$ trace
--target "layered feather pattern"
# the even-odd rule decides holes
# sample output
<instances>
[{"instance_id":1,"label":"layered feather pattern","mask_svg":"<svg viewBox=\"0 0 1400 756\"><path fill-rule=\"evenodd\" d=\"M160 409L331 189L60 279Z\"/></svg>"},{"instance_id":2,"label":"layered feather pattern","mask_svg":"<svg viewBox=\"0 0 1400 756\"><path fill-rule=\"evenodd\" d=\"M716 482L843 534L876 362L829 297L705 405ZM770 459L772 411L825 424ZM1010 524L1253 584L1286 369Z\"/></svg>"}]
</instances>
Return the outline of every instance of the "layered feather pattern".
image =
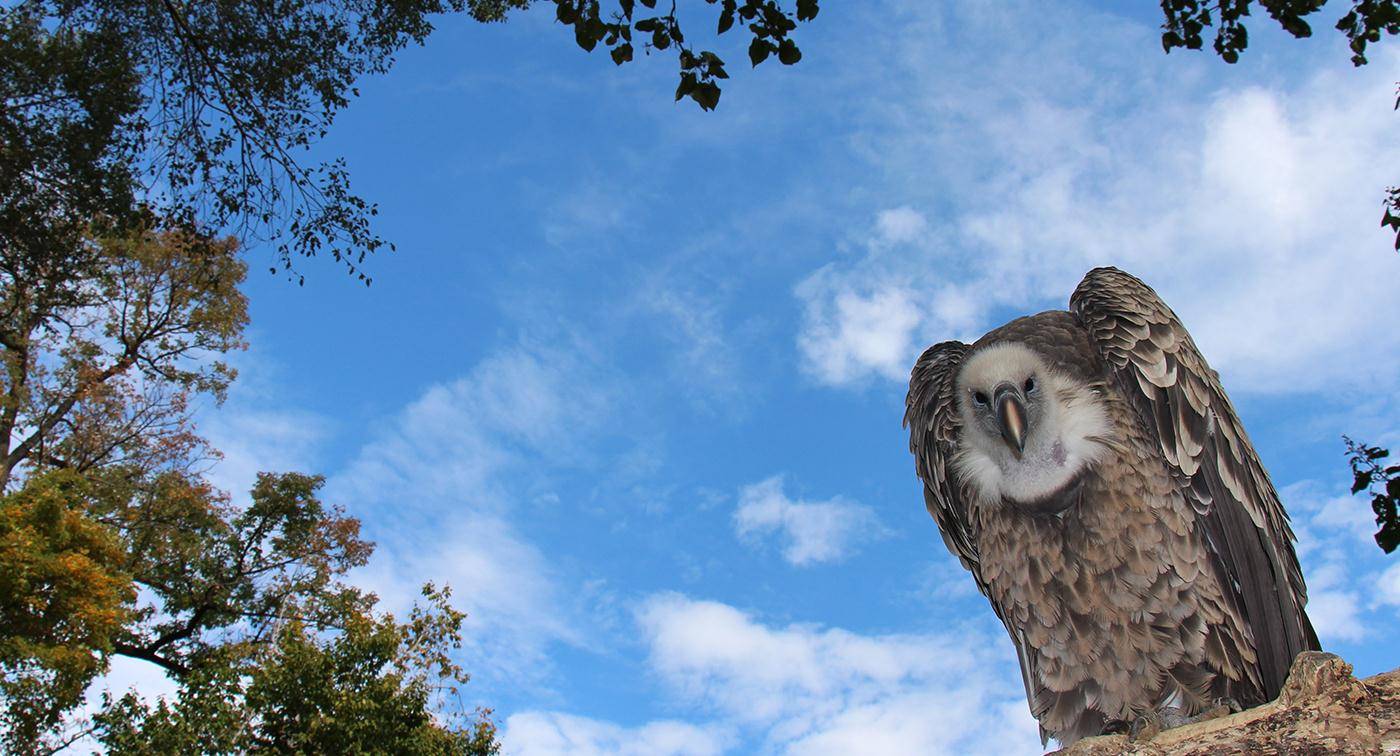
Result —
<instances>
[{"instance_id":1,"label":"layered feather pattern","mask_svg":"<svg viewBox=\"0 0 1400 756\"><path fill-rule=\"evenodd\" d=\"M922 354L912 373L905 418L926 502L949 549L958 556L1005 625L1017 649L1031 709L1046 735L1066 743L1119 726L1172 705L1191 715L1225 698L1248 707L1276 697L1294 654L1319 645L1304 611L1306 594L1285 512L1218 379L1172 311L1143 282L1111 267L1092 270L1071 297L1071 309L1015 319L971 344L939 343ZM1051 393L1062 408L1088 405L1108 418L1109 431L1073 442L1100 444L1074 485L1055 495L1072 498L1034 509L981 489L973 466L951 464L968 442L959 405L956 387L961 370L984 350L1009 344L1028 349L1036 368L1059 383Z\"/></svg>"}]
</instances>

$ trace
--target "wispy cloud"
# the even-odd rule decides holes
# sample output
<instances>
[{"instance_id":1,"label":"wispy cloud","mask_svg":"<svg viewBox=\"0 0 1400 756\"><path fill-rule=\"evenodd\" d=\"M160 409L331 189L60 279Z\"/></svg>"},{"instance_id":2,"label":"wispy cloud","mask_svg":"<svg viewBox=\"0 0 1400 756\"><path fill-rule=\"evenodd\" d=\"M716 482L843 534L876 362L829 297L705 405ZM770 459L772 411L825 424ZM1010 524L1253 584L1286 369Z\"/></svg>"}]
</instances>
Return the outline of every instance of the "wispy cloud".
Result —
<instances>
[{"instance_id":1,"label":"wispy cloud","mask_svg":"<svg viewBox=\"0 0 1400 756\"><path fill-rule=\"evenodd\" d=\"M224 412L211 415L200 428L215 449L219 449L223 456L210 469L207 476L214 485L230 493L236 502L245 502L259 472L315 472L318 448L328 432L328 424L324 419L313 414L292 409L255 409L241 402Z\"/></svg>"},{"instance_id":2,"label":"wispy cloud","mask_svg":"<svg viewBox=\"0 0 1400 756\"><path fill-rule=\"evenodd\" d=\"M1396 562L1381 573L1377 580L1377 601L1400 611L1400 562Z\"/></svg>"},{"instance_id":3,"label":"wispy cloud","mask_svg":"<svg viewBox=\"0 0 1400 756\"><path fill-rule=\"evenodd\" d=\"M949 635L867 635L809 625L770 626L729 605L669 593L652 596L641 605L636 616L650 647L650 666L686 707L700 706L720 717L719 721L761 732L767 751L799 754L852 753L912 754L1028 752L1039 747L1038 735L1009 656L1010 644L973 630Z\"/></svg>"},{"instance_id":4,"label":"wispy cloud","mask_svg":"<svg viewBox=\"0 0 1400 756\"><path fill-rule=\"evenodd\" d=\"M740 538L757 543L764 537L777 534L783 543L783 559L796 566L806 566L823 562L834 562L848 557L859 544L888 535L871 508L839 497L824 501L811 502L791 499L784 492L783 476L775 476L742 488L733 520L736 533Z\"/></svg>"},{"instance_id":5,"label":"wispy cloud","mask_svg":"<svg viewBox=\"0 0 1400 756\"><path fill-rule=\"evenodd\" d=\"M1298 538L1297 549L1308 587L1307 612L1324 645L1358 642L1374 636L1393 623L1393 619L1377 612L1387 600L1385 575L1380 569L1385 563L1383 555L1372 539L1374 527L1365 499L1342 492L1329 494L1328 488L1314 481L1303 481L1283 488L1279 493L1293 518L1293 528ZM1372 601L1366 599L1377 588Z\"/></svg>"},{"instance_id":6,"label":"wispy cloud","mask_svg":"<svg viewBox=\"0 0 1400 756\"><path fill-rule=\"evenodd\" d=\"M581 440L605 416L609 402L589 364L576 353L517 346L498 352L458 380L428 388L361 449L350 464L328 480L325 496L365 518L368 535L380 544L373 561L357 575L358 582L380 593L390 608L401 609L414 599L423 581L447 582L455 588L454 603L469 613L465 635L470 666L476 674L527 685L541 682L551 671L548 649L553 643L583 644L581 601L542 551L515 525L536 475L521 475L545 458L553 470L567 467L570 456L585 457Z\"/></svg>"},{"instance_id":7,"label":"wispy cloud","mask_svg":"<svg viewBox=\"0 0 1400 756\"><path fill-rule=\"evenodd\" d=\"M639 727L629 728L601 720L555 712L527 711L511 715L505 722L501 741L504 752L517 756L590 756L606 754L613 756L712 756L724 753L732 738L720 728L670 720L650 722Z\"/></svg>"},{"instance_id":8,"label":"wispy cloud","mask_svg":"<svg viewBox=\"0 0 1400 756\"><path fill-rule=\"evenodd\" d=\"M731 407L739 400L738 359L735 345L730 342L719 297L696 285L684 286L667 270L653 276L642 285L637 295L639 309L648 323L665 325L655 329L671 349L670 380L703 406L708 404L705 399L719 398ZM711 292L719 286L708 286Z\"/></svg>"},{"instance_id":9,"label":"wispy cloud","mask_svg":"<svg viewBox=\"0 0 1400 756\"><path fill-rule=\"evenodd\" d=\"M649 672L665 686L676 706L688 712L687 720L661 719L630 728L603 720L547 711L526 711L510 716L505 723L503 742L507 751L524 756L567 753L708 754L725 752L746 741L750 752L794 754L883 754L1028 753L1039 749L1038 731L1024 701L1007 638L985 634L979 625L948 633L871 635L807 624L771 625L726 603L698 600L672 592L647 597L636 608L636 623L647 646Z\"/></svg>"},{"instance_id":10,"label":"wispy cloud","mask_svg":"<svg viewBox=\"0 0 1400 756\"><path fill-rule=\"evenodd\" d=\"M245 504L258 472L317 472L321 449L333 426L331 419L294 407L284 396L286 376L280 374L280 365L257 347L234 355L230 359L240 374L224 404L203 407L196 415L198 431L222 455L209 469L207 477L214 485L230 494L236 503Z\"/></svg>"},{"instance_id":11,"label":"wispy cloud","mask_svg":"<svg viewBox=\"0 0 1400 756\"><path fill-rule=\"evenodd\" d=\"M824 269L805 280L796 291L804 301L806 324L799 338L799 347L806 367L821 381L833 384L853 383L873 374L895 379L908 370L908 357L914 347L914 332L923 319L912 291L899 285L885 285L874 288L843 280Z\"/></svg>"},{"instance_id":12,"label":"wispy cloud","mask_svg":"<svg viewBox=\"0 0 1400 756\"><path fill-rule=\"evenodd\" d=\"M558 197L547 210L542 220L542 228L545 240L553 246L565 246L594 238L619 228L625 224L629 209L628 204L629 196L595 179L579 187L569 194Z\"/></svg>"},{"instance_id":13,"label":"wispy cloud","mask_svg":"<svg viewBox=\"0 0 1400 756\"><path fill-rule=\"evenodd\" d=\"M904 206L879 212L876 222L877 238L887 244L910 243L926 236L929 227L928 220L919 212L908 206Z\"/></svg>"},{"instance_id":14,"label":"wispy cloud","mask_svg":"<svg viewBox=\"0 0 1400 756\"><path fill-rule=\"evenodd\" d=\"M933 6L907 11L906 39L894 40L897 91L872 90L867 119L852 137L881 172L887 210L878 212L861 257L818 268L795 288L806 314L796 341L810 373L824 384L859 385L869 375L903 378L919 349L934 341L975 335L1015 314L1063 307L1075 283L1092 265L1115 264L1149 281L1177 311L1231 387L1262 391L1310 391L1393 381L1400 372L1400 333L1383 325L1400 317L1400 303L1386 291L1400 267L1377 223L1380 197L1400 156L1393 134L1393 52L1366 69L1352 70L1341 53L1306 79L1263 86L1227 83L1213 92L1196 77L1199 62L1182 56L1171 79L1145 58L1161 54L1139 28L1105 30L1111 19L1019 33L1009 20L1029 10L1013 4L977 8ZM997 40L978 55L946 42L955 27L962 36ZM1088 56L1060 54L1069 49L1094 51ZM1229 81L1221 67L1211 77Z\"/></svg>"}]
</instances>

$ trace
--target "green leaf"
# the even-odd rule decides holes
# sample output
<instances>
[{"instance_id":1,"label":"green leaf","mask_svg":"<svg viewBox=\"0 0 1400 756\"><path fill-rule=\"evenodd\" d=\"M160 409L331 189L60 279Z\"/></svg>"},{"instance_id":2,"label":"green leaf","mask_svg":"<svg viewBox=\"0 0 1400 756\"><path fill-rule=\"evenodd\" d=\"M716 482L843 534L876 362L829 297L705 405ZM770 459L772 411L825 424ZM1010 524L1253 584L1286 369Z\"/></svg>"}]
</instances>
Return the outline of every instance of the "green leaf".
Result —
<instances>
[{"instance_id":1,"label":"green leaf","mask_svg":"<svg viewBox=\"0 0 1400 756\"><path fill-rule=\"evenodd\" d=\"M784 38L778 48L778 55L780 62L786 65L792 65L800 61L802 56L801 52L795 42L790 38Z\"/></svg>"},{"instance_id":2,"label":"green leaf","mask_svg":"<svg viewBox=\"0 0 1400 756\"><path fill-rule=\"evenodd\" d=\"M619 0L619 3L625 17L629 20L632 18L635 0Z\"/></svg>"},{"instance_id":3,"label":"green leaf","mask_svg":"<svg viewBox=\"0 0 1400 756\"><path fill-rule=\"evenodd\" d=\"M717 33L722 34L726 32L733 26L736 15L736 8L733 0L726 0L723 6L719 17Z\"/></svg>"},{"instance_id":4,"label":"green leaf","mask_svg":"<svg viewBox=\"0 0 1400 756\"><path fill-rule=\"evenodd\" d=\"M633 59L633 49L630 44L624 43L612 49L610 54L615 64L620 65Z\"/></svg>"},{"instance_id":5,"label":"green leaf","mask_svg":"<svg viewBox=\"0 0 1400 756\"><path fill-rule=\"evenodd\" d=\"M706 82L696 86L689 95L706 111L713 110L717 107L721 94L720 88L712 82Z\"/></svg>"},{"instance_id":6,"label":"green leaf","mask_svg":"<svg viewBox=\"0 0 1400 756\"><path fill-rule=\"evenodd\" d=\"M693 73L686 73L682 75L675 93L675 100L677 101L690 94L699 82Z\"/></svg>"},{"instance_id":7,"label":"green leaf","mask_svg":"<svg viewBox=\"0 0 1400 756\"><path fill-rule=\"evenodd\" d=\"M1278 19L1283 28L1295 37L1300 38L1311 37L1311 30L1310 25L1297 16L1285 16Z\"/></svg>"},{"instance_id":8,"label":"green leaf","mask_svg":"<svg viewBox=\"0 0 1400 756\"><path fill-rule=\"evenodd\" d=\"M797 0L796 9L797 7L796 16L799 21L809 21L815 18L819 11L818 0Z\"/></svg>"},{"instance_id":9,"label":"green leaf","mask_svg":"<svg viewBox=\"0 0 1400 756\"><path fill-rule=\"evenodd\" d=\"M1378 495L1373 498L1372 508L1376 515L1376 523L1379 527L1379 531L1374 536L1377 543L1386 553L1392 553L1400 543L1400 512L1397 512L1397 504L1396 499Z\"/></svg>"},{"instance_id":10,"label":"green leaf","mask_svg":"<svg viewBox=\"0 0 1400 756\"><path fill-rule=\"evenodd\" d=\"M765 40L754 38L750 44L748 52L752 65L756 66L763 62L773 51L773 45Z\"/></svg>"},{"instance_id":11,"label":"green leaf","mask_svg":"<svg viewBox=\"0 0 1400 756\"><path fill-rule=\"evenodd\" d=\"M599 39L590 34L587 24L579 23L574 25L576 43L583 49L590 52L595 48Z\"/></svg>"}]
</instances>

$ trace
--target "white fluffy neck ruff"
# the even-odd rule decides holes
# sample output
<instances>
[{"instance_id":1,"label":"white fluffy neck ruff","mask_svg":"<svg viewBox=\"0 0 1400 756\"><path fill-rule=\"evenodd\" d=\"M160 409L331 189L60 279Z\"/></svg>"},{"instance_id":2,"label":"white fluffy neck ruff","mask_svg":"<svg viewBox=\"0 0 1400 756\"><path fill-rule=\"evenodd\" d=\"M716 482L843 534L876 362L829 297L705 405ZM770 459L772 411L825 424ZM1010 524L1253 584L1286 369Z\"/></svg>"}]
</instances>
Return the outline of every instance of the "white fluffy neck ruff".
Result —
<instances>
[{"instance_id":1,"label":"white fluffy neck ruff","mask_svg":"<svg viewBox=\"0 0 1400 756\"><path fill-rule=\"evenodd\" d=\"M1041 357L1022 344L999 344L974 354L959 373L959 406L963 421L960 443L953 462L957 474L987 503L1008 501L1028 505L1041 503L1070 485L1081 472L1098 461L1107 448L1103 442L1113 434L1101 394L1084 383L1046 364ZM990 435L975 419L968 398L972 386L990 386L1005 380L1019 385L1027 375L1034 375L1041 386L1039 419L1028 429L1024 452L1017 458L999 436Z\"/></svg>"}]
</instances>

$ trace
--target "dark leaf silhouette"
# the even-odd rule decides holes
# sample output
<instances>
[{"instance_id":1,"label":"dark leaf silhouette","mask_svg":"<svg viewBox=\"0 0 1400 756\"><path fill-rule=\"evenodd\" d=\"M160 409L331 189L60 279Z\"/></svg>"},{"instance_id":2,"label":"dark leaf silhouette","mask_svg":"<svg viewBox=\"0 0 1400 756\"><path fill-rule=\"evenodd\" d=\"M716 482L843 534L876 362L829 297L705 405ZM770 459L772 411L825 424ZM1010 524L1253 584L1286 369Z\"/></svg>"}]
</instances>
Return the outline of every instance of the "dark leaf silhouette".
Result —
<instances>
[{"instance_id":1,"label":"dark leaf silhouette","mask_svg":"<svg viewBox=\"0 0 1400 756\"><path fill-rule=\"evenodd\" d=\"M1389 451L1381 447L1369 446L1344 437L1353 476L1352 494L1356 494L1364 491L1371 493L1371 504L1378 530L1375 536L1376 543L1387 553L1392 553L1400 544L1400 514L1397 510L1400 505L1400 465L1382 466L1379 460L1389 457Z\"/></svg>"}]
</instances>

